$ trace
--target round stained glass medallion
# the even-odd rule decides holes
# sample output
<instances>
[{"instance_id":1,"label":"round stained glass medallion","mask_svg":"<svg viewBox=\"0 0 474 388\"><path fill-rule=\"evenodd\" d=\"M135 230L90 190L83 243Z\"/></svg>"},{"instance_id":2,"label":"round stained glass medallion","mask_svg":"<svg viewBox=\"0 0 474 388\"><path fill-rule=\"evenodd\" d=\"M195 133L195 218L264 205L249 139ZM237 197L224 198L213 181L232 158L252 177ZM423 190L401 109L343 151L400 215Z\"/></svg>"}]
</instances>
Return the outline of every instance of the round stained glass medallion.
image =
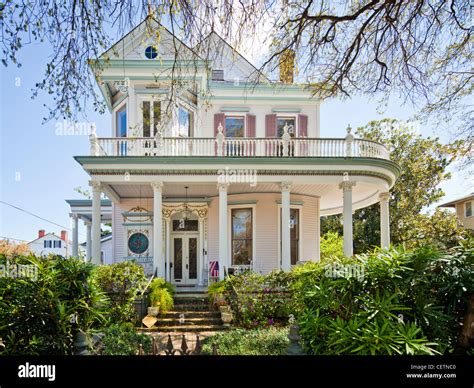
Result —
<instances>
[{"instance_id":1,"label":"round stained glass medallion","mask_svg":"<svg viewBox=\"0 0 474 388\"><path fill-rule=\"evenodd\" d=\"M128 247L130 251L136 254L141 254L145 252L147 250L149 246L149 242L148 238L145 234L141 233L134 233L129 237L128 242Z\"/></svg>"},{"instance_id":2,"label":"round stained glass medallion","mask_svg":"<svg viewBox=\"0 0 474 388\"><path fill-rule=\"evenodd\" d=\"M145 50L145 54L146 58L151 59L155 59L157 56L157 50L155 46L148 46Z\"/></svg>"}]
</instances>

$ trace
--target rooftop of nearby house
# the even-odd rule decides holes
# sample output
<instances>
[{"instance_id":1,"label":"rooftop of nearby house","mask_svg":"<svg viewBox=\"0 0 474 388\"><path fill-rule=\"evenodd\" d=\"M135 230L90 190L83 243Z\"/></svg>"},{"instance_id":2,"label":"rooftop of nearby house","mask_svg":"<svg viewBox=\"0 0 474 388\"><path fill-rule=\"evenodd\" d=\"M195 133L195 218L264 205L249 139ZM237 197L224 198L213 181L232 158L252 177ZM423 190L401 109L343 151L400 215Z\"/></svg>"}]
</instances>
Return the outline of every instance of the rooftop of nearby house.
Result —
<instances>
[{"instance_id":1,"label":"rooftop of nearby house","mask_svg":"<svg viewBox=\"0 0 474 388\"><path fill-rule=\"evenodd\" d=\"M41 239L42 240L47 239L56 240L60 240L65 241L69 244L72 243L68 240L68 236L67 231L61 231L61 235L57 236L54 232L50 232L46 233L43 229L38 231L38 237L33 240L27 243L27 244L31 244Z\"/></svg>"},{"instance_id":2,"label":"rooftop of nearby house","mask_svg":"<svg viewBox=\"0 0 474 388\"><path fill-rule=\"evenodd\" d=\"M471 200L474 200L474 192L471 193L465 196L452 200L449 202L439 205L437 206L440 207L450 207L452 208L456 206L456 204Z\"/></svg>"}]
</instances>

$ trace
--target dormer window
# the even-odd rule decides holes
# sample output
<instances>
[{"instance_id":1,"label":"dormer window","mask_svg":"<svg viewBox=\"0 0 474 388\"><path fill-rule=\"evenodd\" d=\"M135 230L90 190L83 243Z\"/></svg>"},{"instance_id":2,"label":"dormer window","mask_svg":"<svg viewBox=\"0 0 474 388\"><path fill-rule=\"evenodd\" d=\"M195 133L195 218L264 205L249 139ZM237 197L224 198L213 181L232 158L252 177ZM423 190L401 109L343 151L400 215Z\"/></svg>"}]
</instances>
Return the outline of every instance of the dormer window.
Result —
<instances>
[{"instance_id":1,"label":"dormer window","mask_svg":"<svg viewBox=\"0 0 474 388\"><path fill-rule=\"evenodd\" d=\"M145 50L145 57L148 59L155 59L157 56L157 50L155 46L148 46Z\"/></svg>"}]
</instances>

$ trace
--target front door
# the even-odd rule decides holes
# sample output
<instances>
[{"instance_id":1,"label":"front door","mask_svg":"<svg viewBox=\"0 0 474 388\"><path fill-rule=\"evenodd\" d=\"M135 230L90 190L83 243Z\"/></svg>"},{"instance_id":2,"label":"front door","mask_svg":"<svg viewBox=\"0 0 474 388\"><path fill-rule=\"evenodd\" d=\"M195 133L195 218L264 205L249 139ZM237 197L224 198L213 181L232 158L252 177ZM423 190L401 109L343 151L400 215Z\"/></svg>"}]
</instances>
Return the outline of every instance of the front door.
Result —
<instances>
[{"instance_id":1,"label":"front door","mask_svg":"<svg viewBox=\"0 0 474 388\"><path fill-rule=\"evenodd\" d=\"M173 235L171 244L172 252L172 263L171 270L173 283L177 284L190 285L197 284L198 279L197 276L198 272L197 268L198 254L198 248L199 234L184 234L182 235Z\"/></svg>"}]
</instances>

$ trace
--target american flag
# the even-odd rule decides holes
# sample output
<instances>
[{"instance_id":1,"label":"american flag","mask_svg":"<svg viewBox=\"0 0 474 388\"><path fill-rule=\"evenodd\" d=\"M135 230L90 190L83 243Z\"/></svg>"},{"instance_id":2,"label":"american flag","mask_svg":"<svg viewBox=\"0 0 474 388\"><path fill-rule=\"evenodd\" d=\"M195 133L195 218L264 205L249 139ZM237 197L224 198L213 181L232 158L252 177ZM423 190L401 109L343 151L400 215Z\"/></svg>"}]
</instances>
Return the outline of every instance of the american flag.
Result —
<instances>
[{"instance_id":1,"label":"american flag","mask_svg":"<svg viewBox=\"0 0 474 388\"><path fill-rule=\"evenodd\" d=\"M209 262L209 266L210 276L213 277L219 277L219 265L218 261L211 261Z\"/></svg>"}]
</instances>

